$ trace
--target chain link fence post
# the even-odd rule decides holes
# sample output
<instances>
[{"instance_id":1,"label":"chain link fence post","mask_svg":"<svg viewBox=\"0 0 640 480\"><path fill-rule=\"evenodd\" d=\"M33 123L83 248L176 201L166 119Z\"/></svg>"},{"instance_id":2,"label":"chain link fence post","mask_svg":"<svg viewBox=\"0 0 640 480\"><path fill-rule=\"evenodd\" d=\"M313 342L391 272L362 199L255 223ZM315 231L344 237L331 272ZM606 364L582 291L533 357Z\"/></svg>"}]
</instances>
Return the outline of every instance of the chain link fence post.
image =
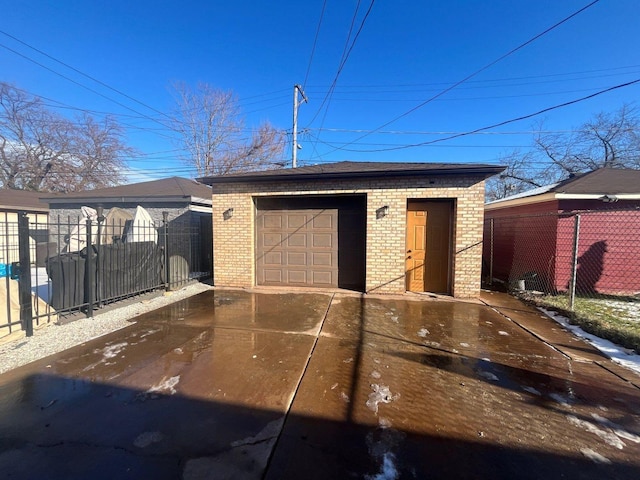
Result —
<instances>
[{"instance_id":1,"label":"chain link fence post","mask_svg":"<svg viewBox=\"0 0 640 480\"><path fill-rule=\"evenodd\" d=\"M578 255L579 238L580 222L580 214L576 214L574 218L573 246L572 255L571 274L570 278L569 307L570 311L574 311L575 298L577 279Z\"/></svg>"}]
</instances>

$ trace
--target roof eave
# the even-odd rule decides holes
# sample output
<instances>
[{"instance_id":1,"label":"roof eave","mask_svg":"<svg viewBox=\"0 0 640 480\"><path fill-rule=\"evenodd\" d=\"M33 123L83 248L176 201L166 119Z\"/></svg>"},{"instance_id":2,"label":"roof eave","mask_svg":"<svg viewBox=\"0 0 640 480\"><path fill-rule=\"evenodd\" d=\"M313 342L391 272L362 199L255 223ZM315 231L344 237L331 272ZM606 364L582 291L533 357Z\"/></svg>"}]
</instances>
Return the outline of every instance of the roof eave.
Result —
<instances>
[{"instance_id":1,"label":"roof eave","mask_svg":"<svg viewBox=\"0 0 640 480\"><path fill-rule=\"evenodd\" d=\"M49 205L58 205L84 203L135 203L139 204L180 202L187 203L211 203L211 199L206 199L199 197L195 197L188 195L167 195L163 196L112 196L102 197L90 196L58 198L51 198L43 197L42 200L49 203Z\"/></svg>"},{"instance_id":2,"label":"roof eave","mask_svg":"<svg viewBox=\"0 0 640 480\"><path fill-rule=\"evenodd\" d=\"M47 206L39 207L19 205L0 205L0 211L8 211L17 212L24 211L30 213L45 213L45 214L49 212L49 208Z\"/></svg>"},{"instance_id":3,"label":"roof eave","mask_svg":"<svg viewBox=\"0 0 640 480\"><path fill-rule=\"evenodd\" d=\"M308 181L334 179L369 178L408 177L408 176L423 177L454 175L480 175L486 178L497 174L505 170L504 166L491 167L450 168L440 169L413 170L375 171L337 172L323 172L284 174L280 173L248 175L205 177L198 178L195 180L208 185L230 183L243 183L266 182L281 181L285 182L294 181Z\"/></svg>"},{"instance_id":4,"label":"roof eave","mask_svg":"<svg viewBox=\"0 0 640 480\"><path fill-rule=\"evenodd\" d=\"M546 202L554 200L603 200L604 196L614 197L618 200L640 200L640 194L605 194L601 193L595 194L582 194L560 193L550 192L544 194L502 201L495 201L485 205L485 210L490 211L505 208Z\"/></svg>"}]
</instances>

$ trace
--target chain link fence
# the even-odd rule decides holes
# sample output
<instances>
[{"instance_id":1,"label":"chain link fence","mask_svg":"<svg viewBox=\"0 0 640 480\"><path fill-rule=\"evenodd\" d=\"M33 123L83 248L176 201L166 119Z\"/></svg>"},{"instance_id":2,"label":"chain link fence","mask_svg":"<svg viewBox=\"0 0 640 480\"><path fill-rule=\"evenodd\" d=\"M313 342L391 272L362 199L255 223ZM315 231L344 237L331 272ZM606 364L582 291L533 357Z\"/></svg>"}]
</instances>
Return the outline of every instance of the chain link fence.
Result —
<instances>
[{"instance_id":1,"label":"chain link fence","mask_svg":"<svg viewBox=\"0 0 640 480\"><path fill-rule=\"evenodd\" d=\"M496 216L485 220L483 257L486 277L489 282L504 282L511 290L536 291L552 294L566 294L572 297L637 296L640 292L640 211L636 209L604 210L536 215Z\"/></svg>"},{"instance_id":2,"label":"chain link fence","mask_svg":"<svg viewBox=\"0 0 640 480\"><path fill-rule=\"evenodd\" d=\"M532 215L507 215L498 211L488 211L484 226L483 263L483 280L491 286L502 285L515 294L540 306L560 313L588 332L640 353L640 238L640 209L631 207L608 208L608 209Z\"/></svg>"}]
</instances>

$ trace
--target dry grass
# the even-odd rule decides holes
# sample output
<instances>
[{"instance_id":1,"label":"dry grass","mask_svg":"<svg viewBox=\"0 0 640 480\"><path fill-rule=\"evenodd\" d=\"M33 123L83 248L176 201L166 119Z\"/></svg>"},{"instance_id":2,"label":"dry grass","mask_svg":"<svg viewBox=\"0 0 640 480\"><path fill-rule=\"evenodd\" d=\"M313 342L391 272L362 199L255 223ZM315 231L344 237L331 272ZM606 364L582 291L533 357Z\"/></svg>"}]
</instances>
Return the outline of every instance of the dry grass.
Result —
<instances>
[{"instance_id":1,"label":"dry grass","mask_svg":"<svg viewBox=\"0 0 640 480\"><path fill-rule=\"evenodd\" d=\"M640 298L632 297L581 297L575 299L573 312L569 310L569 295L545 295L543 296L530 297L526 299L532 301L537 305L555 310L568 318L570 322L581 327L586 332L611 341L623 347L631 349L640 354Z\"/></svg>"}]
</instances>

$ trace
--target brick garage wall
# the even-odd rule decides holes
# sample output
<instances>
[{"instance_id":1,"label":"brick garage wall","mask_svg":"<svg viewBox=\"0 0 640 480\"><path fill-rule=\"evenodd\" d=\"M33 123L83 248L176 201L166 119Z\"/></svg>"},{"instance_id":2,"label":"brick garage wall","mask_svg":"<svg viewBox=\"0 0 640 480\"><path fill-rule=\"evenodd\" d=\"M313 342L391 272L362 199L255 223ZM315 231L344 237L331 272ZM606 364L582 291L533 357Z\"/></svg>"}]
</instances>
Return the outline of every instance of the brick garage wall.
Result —
<instances>
[{"instance_id":1,"label":"brick garage wall","mask_svg":"<svg viewBox=\"0 0 640 480\"><path fill-rule=\"evenodd\" d=\"M217 286L247 287L255 285L255 198L263 196L367 194L366 271L366 292L371 293L405 293L405 253L406 207L408 199L452 199L455 203L453 233L452 264L452 293L455 297L466 298L478 297L480 290L481 263L484 205L484 177L463 176L435 177L426 178L402 178L292 182L270 182L213 184L214 279ZM376 219L376 209L389 205L389 215ZM233 211L231 218L224 214L231 207Z\"/></svg>"}]
</instances>

